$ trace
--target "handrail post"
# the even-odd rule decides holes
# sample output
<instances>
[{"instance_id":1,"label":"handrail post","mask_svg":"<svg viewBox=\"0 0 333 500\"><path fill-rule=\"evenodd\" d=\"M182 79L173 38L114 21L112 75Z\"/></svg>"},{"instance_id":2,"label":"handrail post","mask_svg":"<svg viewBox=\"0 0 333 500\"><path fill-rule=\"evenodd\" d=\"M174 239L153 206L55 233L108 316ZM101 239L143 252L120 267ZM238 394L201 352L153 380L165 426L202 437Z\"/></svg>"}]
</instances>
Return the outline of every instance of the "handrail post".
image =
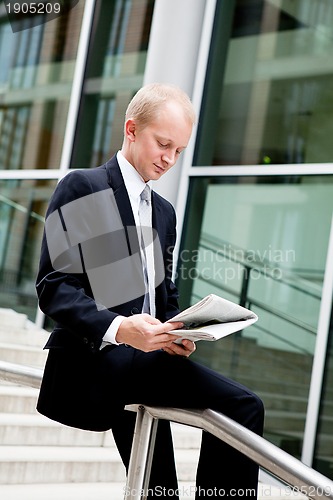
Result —
<instances>
[{"instance_id":1,"label":"handrail post","mask_svg":"<svg viewBox=\"0 0 333 500\"><path fill-rule=\"evenodd\" d=\"M148 488L155 442L157 427L158 423L158 419L153 417L142 405L132 405L130 408L137 412L136 421L133 440L129 466L126 483L124 499L130 498L136 500L146 500L148 493Z\"/></svg>"}]
</instances>

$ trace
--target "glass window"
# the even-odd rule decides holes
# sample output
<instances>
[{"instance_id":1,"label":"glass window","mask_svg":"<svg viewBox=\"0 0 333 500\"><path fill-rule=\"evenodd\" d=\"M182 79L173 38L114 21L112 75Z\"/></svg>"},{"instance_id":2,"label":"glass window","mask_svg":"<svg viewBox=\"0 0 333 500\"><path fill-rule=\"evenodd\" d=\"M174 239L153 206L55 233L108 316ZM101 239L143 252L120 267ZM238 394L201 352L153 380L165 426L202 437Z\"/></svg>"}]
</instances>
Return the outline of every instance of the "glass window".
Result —
<instances>
[{"instance_id":1,"label":"glass window","mask_svg":"<svg viewBox=\"0 0 333 500\"><path fill-rule=\"evenodd\" d=\"M35 290L35 283L38 267L45 212L51 195L56 185L56 181L18 180L1 180L0 185L0 307L10 308L28 315L31 320L35 321L37 306L37 300Z\"/></svg>"},{"instance_id":2,"label":"glass window","mask_svg":"<svg viewBox=\"0 0 333 500\"><path fill-rule=\"evenodd\" d=\"M72 168L81 168L94 167L106 161L121 147L123 136L123 125L125 112L128 104L133 95L142 86L151 23L154 4L153 0L102 0L98 3L94 23L94 35L88 59L82 102L71 164Z\"/></svg>"},{"instance_id":3,"label":"glass window","mask_svg":"<svg viewBox=\"0 0 333 500\"><path fill-rule=\"evenodd\" d=\"M265 434L268 439L299 458L301 453L322 288L333 205L333 175L322 176L237 177L192 178L183 236L179 254L177 280L183 308L210 293L215 293L251 309L259 315L258 322L246 329L217 342L199 342L195 356L218 371L245 384L261 396L266 406ZM321 459L328 460L333 451L330 440L326 437ZM330 393L326 408L332 418L332 398Z\"/></svg>"},{"instance_id":4,"label":"glass window","mask_svg":"<svg viewBox=\"0 0 333 500\"><path fill-rule=\"evenodd\" d=\"M64 14L44 24L28 26L34 18L15 21L23 27L16 26L17 31L13 33L6 14L0 15L0 169L36 169L59 168L72 84L85 0L81 0L75 7Z\"/></svg>"},{"instance_id":5,"label":"glass window","mask_svg":"<svg viewBox=\"0 0 333 500\"><path fill-rule=\"evenodd\" d=\"M199 139L194 165L257 165L331 162L333 157L333 144L331 140L333 131L333 60L331 56L333 29L333 3L325 0L282 0L278 2L270 0L237 0L233 2L217 2L217 13L206 84L205 100L200 121Z\"/></svg>"}]
</instances>

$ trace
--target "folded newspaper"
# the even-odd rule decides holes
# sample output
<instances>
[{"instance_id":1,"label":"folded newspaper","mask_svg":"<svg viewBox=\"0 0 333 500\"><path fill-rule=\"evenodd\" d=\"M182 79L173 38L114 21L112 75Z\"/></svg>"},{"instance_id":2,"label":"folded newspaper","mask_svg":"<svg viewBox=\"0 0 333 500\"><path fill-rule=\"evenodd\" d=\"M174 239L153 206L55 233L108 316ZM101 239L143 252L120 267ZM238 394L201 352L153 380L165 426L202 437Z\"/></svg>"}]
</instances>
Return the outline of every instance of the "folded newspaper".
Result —
<instances>
[{"instance_id":1,"label":"folded newspaper","mask_svg":"<svg viewBox=\"0 0 333 500\"><path fill-rule=\"evenodd\" d=\"M184 328L170 331L171 334L179 335L178 343L183 339L189 339L193 341L202 340L215 341L235 332L239 331L253 324L258 320L258 316L252 311L239 305L214 294L210 294L169 320L169 322L180 321L184 323Z\"/></svg>"}]
</instances>

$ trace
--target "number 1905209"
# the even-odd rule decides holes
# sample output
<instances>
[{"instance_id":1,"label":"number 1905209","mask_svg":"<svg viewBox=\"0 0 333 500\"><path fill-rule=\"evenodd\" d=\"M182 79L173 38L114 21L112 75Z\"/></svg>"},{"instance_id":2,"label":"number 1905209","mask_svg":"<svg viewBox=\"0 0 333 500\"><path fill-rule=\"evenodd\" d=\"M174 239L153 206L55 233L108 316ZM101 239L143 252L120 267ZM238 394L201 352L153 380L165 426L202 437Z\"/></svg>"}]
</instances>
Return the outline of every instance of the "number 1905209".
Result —
<instances>
[{"instance_id":1,"label":"number 1905209","mask_svg":"<svg viewBox=\"0 0 333 500\"><path fill-rule=\"evenodd\" d=\"M57 3L46 2L48 3L40 2L25 2L21 3L17 2L12 2L6 4L8 14L27 14L31 15L36 14L36 15L41 14L61 14L61 4L56 2Z\"/></svg>"}]
</instances>

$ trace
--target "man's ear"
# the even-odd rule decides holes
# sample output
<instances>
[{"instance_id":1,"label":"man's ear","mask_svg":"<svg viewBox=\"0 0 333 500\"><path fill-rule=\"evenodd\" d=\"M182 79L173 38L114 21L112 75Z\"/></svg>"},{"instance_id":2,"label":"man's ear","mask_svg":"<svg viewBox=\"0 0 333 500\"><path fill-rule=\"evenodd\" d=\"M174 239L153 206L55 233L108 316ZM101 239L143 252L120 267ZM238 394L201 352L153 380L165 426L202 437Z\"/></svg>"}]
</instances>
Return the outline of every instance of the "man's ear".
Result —
<instances>
[{"instance_id":1,"label":"man's ear","mask_svg":"<svg viewBox=\"0 0 333 500\"><path fill-rule=\"evenodd\" d=\"M129 141L133 142L135 141L136 131L136 124L134 120L132 119L128 119L125 123L125 133L126 137Z\"/></svg>"}]
</instances>

